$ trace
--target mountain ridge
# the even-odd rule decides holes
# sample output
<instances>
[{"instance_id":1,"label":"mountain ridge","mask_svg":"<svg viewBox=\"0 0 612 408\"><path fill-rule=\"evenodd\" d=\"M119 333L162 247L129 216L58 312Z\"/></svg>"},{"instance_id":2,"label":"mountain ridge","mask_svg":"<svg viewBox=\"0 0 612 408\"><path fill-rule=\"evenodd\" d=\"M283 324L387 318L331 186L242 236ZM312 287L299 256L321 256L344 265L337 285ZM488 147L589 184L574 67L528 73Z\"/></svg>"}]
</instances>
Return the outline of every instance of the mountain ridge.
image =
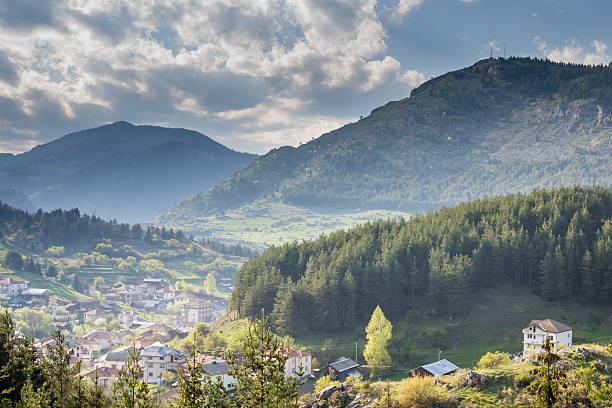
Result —
<instances>
[{"instance_id":1,"label":"mountain ridge","mask_svg":"<svg viewBox=\"0 0 612 408\"><path fill-rule=\"evenodd\" d=\"M180 202L156 218L159 223L178 226L184 219L220 213L239 207L262 197L271 197L292 205L312 207L384 209L418 212L477 198L556 185L579 184L612 185L612 178L605 168L612 164L612 67L563 64L525 58L482 60L471 66L430 80L413 90L410 97L373 109L369 116L322 135L318 138L297 148L285 147L272 150L217 186Z\"/></svg>"},{"instance_id":2,"label":"mountain ridge","mask_svg":"<svg viewBox=\"0 0 612 408\"><path fill-rule=\"evenodd\" d=\"M86 212L130 222L148 221L165 208L184 197L214 185L246 165L257 156L232 150L204 135L191 130L166 128L155 126L132 125L124 120L95 128L74 132L21 154L8 157L0 163L0 184L10 185L28 197L34 205L45 209L77 207Z\"/></svg>"}]
</instances>

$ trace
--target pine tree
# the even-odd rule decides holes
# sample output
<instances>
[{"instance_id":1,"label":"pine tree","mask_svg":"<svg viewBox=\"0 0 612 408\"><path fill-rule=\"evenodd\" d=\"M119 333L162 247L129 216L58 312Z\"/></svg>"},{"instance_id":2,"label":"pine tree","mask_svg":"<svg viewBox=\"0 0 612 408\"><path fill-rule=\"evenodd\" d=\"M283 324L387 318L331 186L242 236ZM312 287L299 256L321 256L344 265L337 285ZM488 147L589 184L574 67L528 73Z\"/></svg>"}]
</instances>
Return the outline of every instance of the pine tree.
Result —
<instances>
[{"instance_id":1,"label":"pine tree","mask_svg":"<svg viewBox=\"0 0 612 408\"><path fill-rule=\"evenodd\" d=\"M581 262L579 267L582 290L583 295L585 296L586 300L594 301L597 297L598 285L593 267L593 262L591 253L588 249L584 255Z\"/></svg>"},{"instance_id":2,"label":"pine tree","mask_svg":"<svg viewBox=\"0 0 612 408\"><path fill-rule=\"evenodd\" d=\"M380 306L377 306L373 312L370 320L366 328L366 335L367 341L363 354L367 363L373 367L372 375L376 374L379 370L381 366L387 366L391 364L391 358L387 350L387 344L390 340L392 336L392 324L386 318Z\"/></svg>"},{"instance_id":3,"label":"pine tree","mask_svg":"<svg viewBox=\"0 0 612 408\"><path fill-rule=\"evenodd\" d=\"M117 381L113 387L113 408L152 408L153 406L147 383L141 377L141 369L138 362L139 358L139 353L134 346L129 352L129 357L124 367L120 369Z\"/></svg>"},{"instance_id":4,"label":"pine tree","mask_svg":"<svg viewBox=\"0 0 612 408\"><path fill-rule=\"evenodd\" d=\"M220 378L214 379L210 376L203 373L201 362L198 361L197 333L194 337L194 342L192 346L188 351L190 357L186 365L186 372L179 371L178 376L178 390L179 398L171 404L171 408L230 408L227 393Z\"/></svg>"},{"instance_id":5,"label":"pine tree","mask_svg":"<svg viewBox=\"0 0 612 408\"><path fill-rule=\"evenodd\" d=\"M21 396L20 401L16 404L16 408L50 408L51 406L48 393L43 388L35 389L29 377L21 390Z\"/></svg>"},{"instance_id":6,"label":"pine tree","mask_svg":"<svg viewBox=\"0 0 612 408\"><path fill-rule=\"evenodd\" d=\"M535 376L534 380L527 388L536 394L536 398L541 407L548 408L554 407L560 399L560 390L563 384L562 381L565 377L565 373L555 365L561 360L560 356L554 353L552 343L547 331L543 347L543 352L538 355L537 360L539 365L532 370L531 374Z\"/></svg>"},{"instance_id":7,"label":"pine tree","mask_svg":"<svg viewBox=\"0 0 612 408\"><path fill-rule=\"evenodd\" d=\"M261 316L249 328L248 334L242 345L243 359L239 362L235 356L230 355L228 361L232 367L228 374L236 379L236 393L232 396L231 405L243 408L282 408L297 407L298 390L300 383L296 377L285 378L284 373L287 358L284 345L277 336L267 329L268 319L262 311Z\"/></svg>"},{"instance_id":8,"label":"pine tree","mask_svg":"<svg viewBox=\"0 0 612 408\"><path fill-rule=\"evenodd\" d=\"M5 310L0 316L0 406L15 404L20 401L23 388L28 381L32 386L33 390L38 390L42 388L46 378L40 362L41 357L38 351L32 343L31 339L16 336L13 321L8 310Z\"/></svg>"},{"instance_id":9,"label":"pine tree","mask_svg":"<svg viewBox=\"0 0 612 408\"><path fill-rule=\"evenodd\" d=\"M48 380L47 387L52 404L51 407L70 407L72 393L73 391L73 377L79 372L80 365L71 366L70 361L71 355L70 346L59 330L56 330L53 336L54 342L47 347L47 353L46 360L44 365Z\"/></svg>"}]
</instances>

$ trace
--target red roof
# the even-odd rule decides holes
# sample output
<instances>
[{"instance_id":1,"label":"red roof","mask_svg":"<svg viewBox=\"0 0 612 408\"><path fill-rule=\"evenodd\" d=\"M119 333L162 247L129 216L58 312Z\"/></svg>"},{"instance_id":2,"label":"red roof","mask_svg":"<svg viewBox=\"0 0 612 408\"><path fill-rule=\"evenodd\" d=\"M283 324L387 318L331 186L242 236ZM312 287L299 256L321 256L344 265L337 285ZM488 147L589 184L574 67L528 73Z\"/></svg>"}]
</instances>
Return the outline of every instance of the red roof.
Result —
<instances>
[{"instance_id":1,"label":"red roof","mask_svg":"<svg viewBox=\"0 0 612 408\"><path fill-rule=\"evenodd\" d=\"M86 377L95 378L97 373L98 378L105 378L118 377L118 370L117 368L107 367L99 367L97 369L85 374Z\"/></svg>"},{"instance_id":2,"label":"red roof","mask_svg":"<svg viewBox=\"0 0 612 408\"><path fill-rule=\"evenodd\" d=\"M532 320L528 326L525 329L529 328L534 326L539 328L543 331L546 331L550 333L560 333L568 331L573 330L571 327L564 324L551 319L547 319L543 320Z\"/></svg>"},{"instance_id":3,"label":"red roof","mask_svg":"<svg viewBox=\"0 0 612 408\"><path fill-rule=\"evenodd\" d=\"M103 330L95 330L93 331L88 333L83 336L83 338L90 339L112 339L112 335L110 332Z\"/></svg>"}]
</instances>

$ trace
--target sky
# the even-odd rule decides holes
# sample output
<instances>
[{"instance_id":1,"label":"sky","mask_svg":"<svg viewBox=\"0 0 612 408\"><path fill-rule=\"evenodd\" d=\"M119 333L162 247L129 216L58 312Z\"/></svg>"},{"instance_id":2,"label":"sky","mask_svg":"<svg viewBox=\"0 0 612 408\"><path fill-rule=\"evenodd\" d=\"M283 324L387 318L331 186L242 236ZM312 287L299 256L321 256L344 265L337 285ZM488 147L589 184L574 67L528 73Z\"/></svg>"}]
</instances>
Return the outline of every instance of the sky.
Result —
<instances>
[{"instance_id":1,"label":"sky","mask_svg":"<svg viewBox=\"0 0 612 408\"><path fill-rule=\"evenodd\" d=\"M261 154L281 145L295 146L355 120L387 102L408 97L411 90L429 78L470 65L488 56L532 56L559 61L607 65L612 59L612 24L608 23L612 8L610 0L148 0L0 0L0 152L18 153L73 132L121 120L135 123L194 129L234 149Z\"/></svg>"}]
</instances>

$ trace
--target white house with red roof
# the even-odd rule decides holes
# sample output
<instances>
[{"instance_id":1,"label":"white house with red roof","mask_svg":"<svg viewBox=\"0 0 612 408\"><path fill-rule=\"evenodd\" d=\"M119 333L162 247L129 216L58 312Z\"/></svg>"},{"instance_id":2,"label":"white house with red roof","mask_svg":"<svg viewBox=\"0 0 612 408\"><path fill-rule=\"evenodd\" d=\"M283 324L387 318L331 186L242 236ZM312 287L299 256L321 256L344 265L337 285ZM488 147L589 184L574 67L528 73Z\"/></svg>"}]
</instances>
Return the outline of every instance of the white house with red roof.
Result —
<instances>
[{"instance_id":1,"label":"white house with red roof","mask_svg":"<svg viewBox=\"0 0 612 408\"><path fill-rule=\"evenodd\" d=\"M527 327L522 330L524 338L523 343L523 353L535 352L539 352L543 351L543 345L547 334L555 348L556 349L566 348L572 346L572 339L573 329L570 327L564 324L551 319L547 319L543 320L532 320Z\"/></svg>"},{"instance_id":2,"label":"white house with red roof","mask_svg":"<svg viewBox=\"0 0 612 408\"><path fill-rule=\"evenodd\" d=\"M299 372L301 367L302 376L311 376L312 360L312 355L308 352L304 350L291 348L287 348L285 353L287 357L285 365L285 377L298 377L297 373Z\"/></svg>"}]
</instances>

